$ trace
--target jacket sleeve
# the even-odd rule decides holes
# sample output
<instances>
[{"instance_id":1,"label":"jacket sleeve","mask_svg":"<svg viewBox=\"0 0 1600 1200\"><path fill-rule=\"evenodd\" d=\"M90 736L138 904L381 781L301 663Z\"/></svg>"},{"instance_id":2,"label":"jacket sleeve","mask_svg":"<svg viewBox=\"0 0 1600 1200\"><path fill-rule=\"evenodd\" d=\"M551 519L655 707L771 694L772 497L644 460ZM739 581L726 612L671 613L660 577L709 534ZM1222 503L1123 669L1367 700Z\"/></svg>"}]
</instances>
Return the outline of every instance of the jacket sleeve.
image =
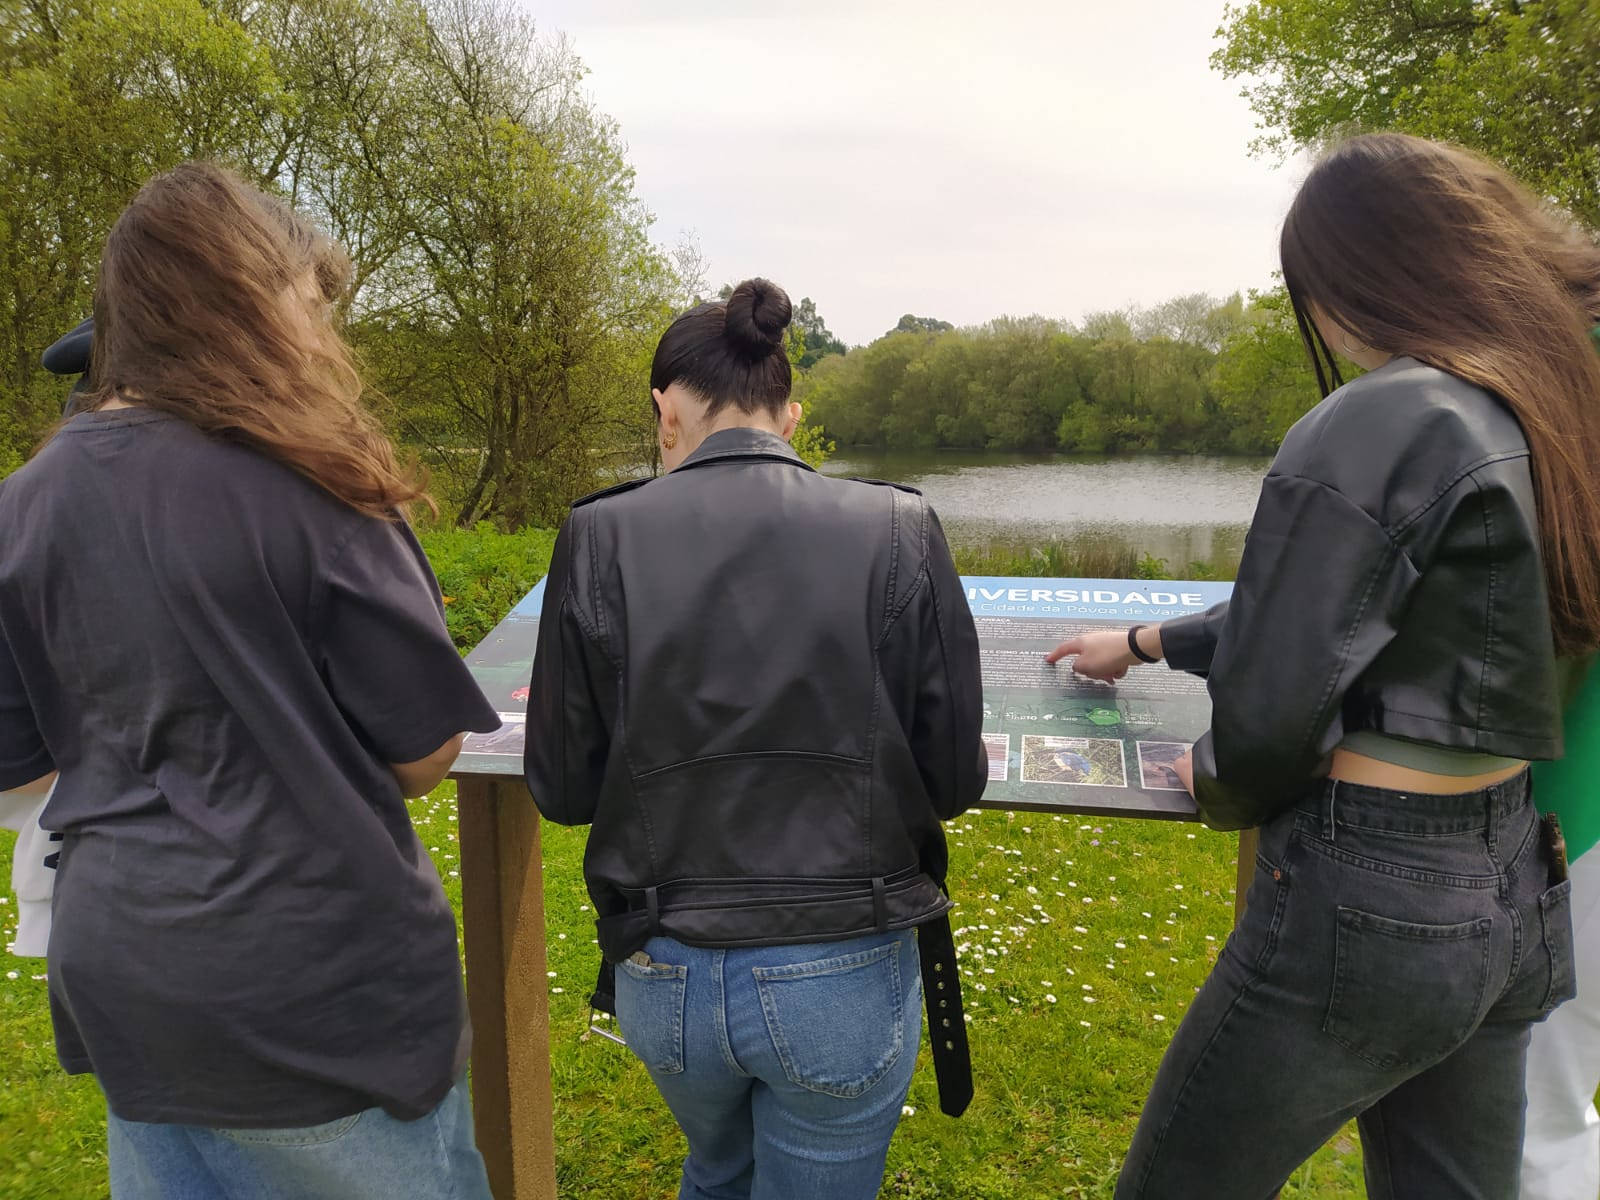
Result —
<instances>
[{"instance_id":1,"label":"jacket sleeve","mask_svg":"<svg viewBox=\"0 0 1600 1200\"><path fill-rule=\"evenodd\" d=\"M989 766L981 735L984 715L978 640L974 621L937 516L928 508L924 584L912 603L915 610L900 619L914 618L919 622L916 668L918 679L910 739L911 750L935 811L941 820L950 820L975 804L986 786Z\"/></svg>"},{"instance_id":2,"label":"jacket sleeve","mask_svg":"<svg viewBox=\"0 0 1600 1200\"><path fill-rule=\"evenodd\" d=\"M1160 626L1163 657L1171 668L1204 677L1211 669L1219 636L1227 615L1229 602L1225 601L1205 611L1165 621Z\"/></svg>"},{"instance_id":3,"label":"jacket sleeve","mask_svg":"<svg viewBox=\"0 0 1600 1200\"><path fill-rule=\"evenodd\" d=\"M1350 686L1392 640L1405 604L1419 576L1411 561L1372 515L1327 485L1297 475L1268 476L1248 539L1237 583L1219 632L1208 681L1213 707L1211 730L1194 747L1195 796L1203 817L1215 829L1235 829L1256 826L1292 805L1343 735L1339 706Z\"/></svg>"},{"instance_id":4,"label":"jacket sleeve","mask_svg":"<svg viewBox=\"0 0 1600 1200\"><path fill-rule=\"evenodd\" d=\"M593 821L610 749L610 724L605 717L594 684L596 675L607 671L609 666L586 628L572 584L571 558L576 541L571 515L558 533L547 578L530 686L524 764L528 786L543 817L563 825L582 825Z\"/></svg>"}]
</instances>

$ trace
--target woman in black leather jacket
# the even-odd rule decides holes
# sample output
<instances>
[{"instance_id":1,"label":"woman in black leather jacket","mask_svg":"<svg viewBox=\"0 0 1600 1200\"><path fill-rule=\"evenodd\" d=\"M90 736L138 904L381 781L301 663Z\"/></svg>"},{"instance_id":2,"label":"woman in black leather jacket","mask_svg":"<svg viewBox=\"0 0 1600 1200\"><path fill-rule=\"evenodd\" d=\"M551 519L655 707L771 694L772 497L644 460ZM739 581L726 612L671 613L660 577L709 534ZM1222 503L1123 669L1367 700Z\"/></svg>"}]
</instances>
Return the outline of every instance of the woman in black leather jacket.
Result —
<instances>
[{"instance_id":1,"label":"woman in black leather jacket","mask_svg":"<svg viewBox=\"0 0 1600 1200\"><path fill-rule=\"evenodd\" d=\"M544 816L565 824L593 823L585 864L603 954L616 968L616 1013L629 1045L645 1064L689 1139L680 1197L875 1197L915 1062L924 987L943 1107L959 1114L972 1091L944 885L947 858L942 824L977 801L987 778L976 631L936 517L913 489L822 477L787 445L798 419L784 342L791 304L776 285L756 279L676 320L657 348L651 380L665 474L578 501L556 540L530 690L527 780Z\"/></svg>"},{"instance_id":2,"label":"woman in black leather jacket","mask_svg":"<svg viewBox=\"0 0 1600 1200\"><path fill-rule=\"evenodd\" d=\"M1573 994L1569 885L1551 837L1530 802L1526 761L1561 755L1555 656L1592 650L1600 639L1600 501L1591 474L1600 456L1600 364L1587 335L1600 309L1600 250L1494 167L1463 151L1395 134L1351 139L1311 171L1282 229L1282 270L1326 399L1290 430L1264 484L1231 602L1205 615L1062 644L1080 673L1111 681L1141 657L1209 676L1214 720L1186 765L1202 816L1216 828L1262 827L1247 911L1167 1051L1121 1174L1118 1198L1265 1198L1348 1119L1360 1122L1369 1196L1502 1200L1516 1194L1529 1026ZM1368 372L1342 387L1330 346Z\"/></svg>"}]
</instances>

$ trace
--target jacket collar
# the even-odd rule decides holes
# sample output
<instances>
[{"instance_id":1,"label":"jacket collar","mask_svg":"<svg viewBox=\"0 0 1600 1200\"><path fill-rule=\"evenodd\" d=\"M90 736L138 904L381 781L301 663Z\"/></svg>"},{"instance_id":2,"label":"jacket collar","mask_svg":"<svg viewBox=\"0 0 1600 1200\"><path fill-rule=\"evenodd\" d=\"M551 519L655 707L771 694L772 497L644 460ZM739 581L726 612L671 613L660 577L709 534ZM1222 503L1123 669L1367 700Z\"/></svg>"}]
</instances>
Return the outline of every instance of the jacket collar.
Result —
<instances>
[{"instance_id":1,"label":"jacket collar","mask_svg":"<svg viewBox=\"0 0 1600 1200\"><path fill-rule=\"evenodd\" d=\"M675 469L674 473L713 462L728 460L765 460L780 461L809 470L813 469L798 456L786 440L774 433L750 427L737 427L712 433Z\"/></svg>"}]
</instances>

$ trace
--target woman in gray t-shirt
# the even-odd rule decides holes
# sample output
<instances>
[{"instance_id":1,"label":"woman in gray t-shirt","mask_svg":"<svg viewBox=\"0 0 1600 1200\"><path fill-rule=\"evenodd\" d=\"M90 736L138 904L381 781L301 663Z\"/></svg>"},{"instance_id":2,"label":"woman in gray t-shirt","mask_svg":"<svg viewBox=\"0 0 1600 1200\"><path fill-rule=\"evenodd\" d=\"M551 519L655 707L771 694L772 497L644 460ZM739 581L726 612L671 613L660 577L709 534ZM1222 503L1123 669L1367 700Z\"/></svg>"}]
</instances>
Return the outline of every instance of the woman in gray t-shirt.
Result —
<instances>
[{"instance_id":1,"label":"woman in gray t-shirt","mask_svg":"<svg viewBox=\"0 0 1600 1200\"><path fill-rule=\"evenodd\" d=\"M360 401L360 382L328 313L344 279L339 251L288 209L217 167L194 163L149 182L114 226L100 267L92 380L81 410L0 491L0 792L60 773L41 823L62 835L50 949L50 993L59 1057L69 1073L93 1072L107 1095L113 1200L182 1196L323 1198L489 1196L461 1087L468 1037L453 915L403 802L442 780L466 730L490 731L500 724L448 640L437 584L402 512L424 496Z\"/></svg>"}]
</instances>

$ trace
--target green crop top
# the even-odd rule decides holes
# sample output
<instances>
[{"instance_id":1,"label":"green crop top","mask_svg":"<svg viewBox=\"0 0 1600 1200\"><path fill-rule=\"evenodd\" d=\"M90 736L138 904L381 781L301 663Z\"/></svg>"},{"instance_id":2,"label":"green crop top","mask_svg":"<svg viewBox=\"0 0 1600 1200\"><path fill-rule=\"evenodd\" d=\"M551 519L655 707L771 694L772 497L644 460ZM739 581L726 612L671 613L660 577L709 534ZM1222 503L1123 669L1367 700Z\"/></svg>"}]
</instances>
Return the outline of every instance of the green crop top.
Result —
<instances>
[{"instance_id":1,"label":"green crop top","mask_svg":"<svg viewBox=\"0 0 1600 1200\"><path fill-rule=\"evenodd\" d=\"M1522 764L1524 760L1465 750L1362 730L1348 733L1341 741L1340 748L1385 763L1442 776L1465 777L1487 774Z\"/></svg>"}]
</instances>

